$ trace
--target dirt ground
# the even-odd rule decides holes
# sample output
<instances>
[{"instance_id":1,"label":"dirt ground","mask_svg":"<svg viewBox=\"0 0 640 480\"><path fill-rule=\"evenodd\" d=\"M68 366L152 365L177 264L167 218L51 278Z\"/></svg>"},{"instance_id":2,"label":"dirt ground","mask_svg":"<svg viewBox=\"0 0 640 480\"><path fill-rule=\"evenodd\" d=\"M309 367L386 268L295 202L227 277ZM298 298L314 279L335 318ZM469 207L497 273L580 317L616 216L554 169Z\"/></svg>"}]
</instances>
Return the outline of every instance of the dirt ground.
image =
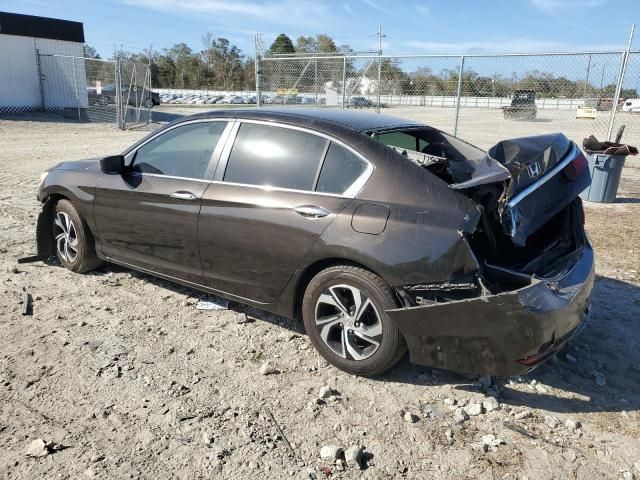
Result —
<instances>
[{"instance_id":1,"label":"dirt ground","mask_svg":"<svg viewBox=\"0 0 640 480\"><path fill-rule=\"evenodd\" d=\"M0 393L0 477L8 479L233 478L313 478L581 479L640 478L640 216L640 160L630 159L625 168L617 204L587 206L587 229L596 247L598 267L592 321L565 352L528 376L488 380L410 365L406 357L386 376L370 380L347 375L326 364L312 347L299 323L233 304L225 311L196 311L195 302L207 295L108 264L89 275L76 275L55 264L17 264L17 259L34 253L34 224L40 208L34 194L40 172L60 161L118 152L146 133L142 131L121 132L105 125L61 123L47 117L0 119ZM364 447L363 470L320 458L321 447L332 445L345 449L355 445ZM33 316L21 316L20 293L25 286L33 297ZM33 440L49 442L38 459L25 455ZM485 411L460 423L461 407L474 414L482 410L477 403L484 402ZM261 375L260 368L266 361L280 373ZM320 388L328 385L334 390L321 397Z\"/></svg>"}]
</instances>

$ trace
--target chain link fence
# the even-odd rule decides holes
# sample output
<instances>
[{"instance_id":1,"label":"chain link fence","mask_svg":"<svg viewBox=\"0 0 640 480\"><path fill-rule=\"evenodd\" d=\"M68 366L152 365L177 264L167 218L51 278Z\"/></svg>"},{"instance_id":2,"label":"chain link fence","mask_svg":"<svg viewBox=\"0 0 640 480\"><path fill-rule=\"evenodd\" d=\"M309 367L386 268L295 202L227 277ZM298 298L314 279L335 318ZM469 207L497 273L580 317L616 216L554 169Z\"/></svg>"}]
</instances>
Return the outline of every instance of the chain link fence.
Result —
<instances>
[{"instance_id":1,"label":"chain link fence","mask_svg":"<svg viewBox=\"0 0 640 480\"><path fill-rule=\"evenodd\" d=\"M611 51L604 52L486 55L427 55L405 56L354 55L276 56L258 58L257 96L262 104L335 107L371 110L416 120L454 134L486 149L501 139L560 131L579 143L591 133L601 140L612 138L623 124L626 128L623 141L640 144L640 52ZM630 111L629 105L635 105L636 112Z\"/></svg>"},{"instance_id":2,"label":"chain link fence","mask_svg":"<svg viewBox=\"0 0 640 480\"><path fill-rule=\"evenodd\" d=\"M36 54L41 98L41 111L55 112L69 119L76 119L81 122L101 122L112 123L123 129L134 127L152 122L151 109L153 105L153 99L150 87L151 81L149 65L131 60L118 60L114 61L59 55Z\"/></svg>"}]
</instances>

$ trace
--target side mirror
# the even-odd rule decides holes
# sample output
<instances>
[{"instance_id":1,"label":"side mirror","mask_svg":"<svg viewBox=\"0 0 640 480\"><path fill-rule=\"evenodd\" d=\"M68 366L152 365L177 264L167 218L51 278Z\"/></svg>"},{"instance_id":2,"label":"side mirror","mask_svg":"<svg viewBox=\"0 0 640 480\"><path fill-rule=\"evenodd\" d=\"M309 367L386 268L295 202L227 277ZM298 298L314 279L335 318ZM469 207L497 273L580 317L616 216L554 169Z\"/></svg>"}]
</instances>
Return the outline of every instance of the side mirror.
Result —
<instances>
[{"instance_id":1,"label":"side mirror","mask_svg":"<svg viewBox=\"0 0 640 480\"><path fill-rule=\"evenodd\" d=\"M101 170L106 174L111 174L116 175L123 174L125 170L125 161L124 156L120 155L113 156L105 157L100 160Z\"/></svg>"}]
</instances>

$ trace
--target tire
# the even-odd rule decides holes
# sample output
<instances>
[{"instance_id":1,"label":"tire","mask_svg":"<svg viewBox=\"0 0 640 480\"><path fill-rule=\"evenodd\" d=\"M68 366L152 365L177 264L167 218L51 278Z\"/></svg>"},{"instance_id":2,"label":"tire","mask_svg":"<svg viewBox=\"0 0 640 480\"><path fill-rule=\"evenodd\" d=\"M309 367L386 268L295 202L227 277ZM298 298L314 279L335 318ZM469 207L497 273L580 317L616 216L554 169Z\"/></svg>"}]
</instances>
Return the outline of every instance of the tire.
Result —
<instances>
[{"instance_id":1,"label":"tire","mask_svg":"<svg viewBox=\"0 0 640 480\"><path fill-rule=\"evenodd\" d=\"M302 314L306 332L317 350L329 363L346 372L362 376L374 376L382 374L398 362L406 351L406 345L398 328L384 310L398 307L396 299L390 287L377 275L362 268L346 265L326 268L315 276L308 285L303 299ZM355 300L358 291L361 300L360 317L355 310ZM350 315L345 312L351 306Z\"/></svg>"},{"instance_id":2,"label":"tire","mask_svg":"<svg viewBox=\"0 0 640 480\"><path fill-rule=\"evenodd\" d=\"M84 273L93 270L101 265L102 261L96 255L93 237L86 223L81 217L75 207L69 200L64 199L57 202L54 212L53 225L54 246L57 257L64 267L76 273Z\"/></svg>"}]
</instances>

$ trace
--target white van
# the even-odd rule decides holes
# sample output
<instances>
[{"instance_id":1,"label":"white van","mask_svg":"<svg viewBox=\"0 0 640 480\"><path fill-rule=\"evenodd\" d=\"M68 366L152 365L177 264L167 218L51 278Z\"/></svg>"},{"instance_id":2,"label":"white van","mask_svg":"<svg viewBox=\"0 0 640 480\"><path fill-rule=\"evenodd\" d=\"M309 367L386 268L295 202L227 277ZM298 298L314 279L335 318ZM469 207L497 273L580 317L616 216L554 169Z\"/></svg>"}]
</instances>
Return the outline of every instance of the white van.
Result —
<instances>
[{"instance_id":1,"label":"white van","mask_svg":"<svg viewBox=\"0 0 640 480\"><path fill-rule=\"evenodd\" d=\"M640 113L640 99L627 99L622 106L622 111L625 112L633 112Z\"/></svg>"}]
</instances>

